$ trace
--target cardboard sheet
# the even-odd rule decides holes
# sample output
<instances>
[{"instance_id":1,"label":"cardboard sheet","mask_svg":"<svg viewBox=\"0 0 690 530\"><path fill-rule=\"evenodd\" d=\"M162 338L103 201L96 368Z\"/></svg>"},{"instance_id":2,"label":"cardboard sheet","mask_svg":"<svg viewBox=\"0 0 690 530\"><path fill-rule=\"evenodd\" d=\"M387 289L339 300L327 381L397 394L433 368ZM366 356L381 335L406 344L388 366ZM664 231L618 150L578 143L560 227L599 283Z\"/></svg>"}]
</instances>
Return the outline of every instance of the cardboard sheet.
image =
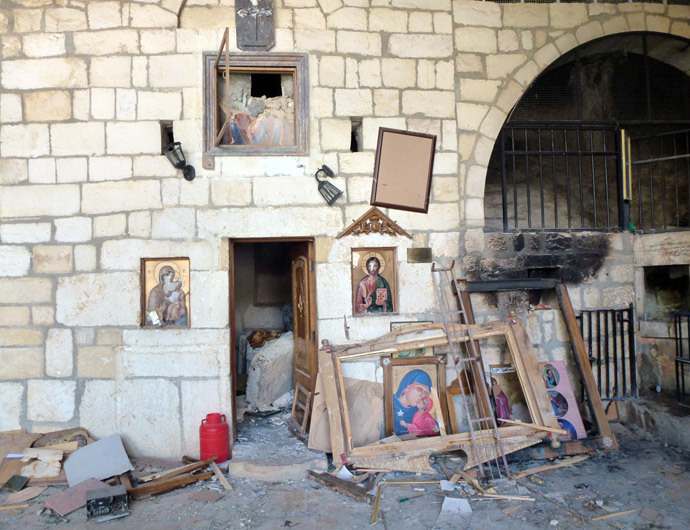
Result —
<instances>
[{"instance_id":1,"label":"cardboard sheet","mask_svg":"<svg viewBox=\"0 0 690 530\"><path fill-rule=\"evenodd\" d=\"M74 452L65 462L63 466L70 486L74 486L90 478L103 479L118 475L134 469L127 455L119 435L115 434L83 447Z\"/></svg>"}]
</instances>

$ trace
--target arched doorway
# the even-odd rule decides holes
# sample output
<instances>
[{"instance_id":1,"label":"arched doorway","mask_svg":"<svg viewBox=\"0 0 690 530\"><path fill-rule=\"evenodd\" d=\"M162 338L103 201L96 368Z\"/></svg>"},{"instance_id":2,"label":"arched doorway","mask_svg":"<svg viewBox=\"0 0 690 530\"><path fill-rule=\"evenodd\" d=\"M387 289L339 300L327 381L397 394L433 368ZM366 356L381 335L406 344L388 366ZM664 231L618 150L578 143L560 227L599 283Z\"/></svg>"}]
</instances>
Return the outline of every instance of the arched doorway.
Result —
<instances>
[{"instance_id":1,"label":"arched doorway","mask_svg":"<svg viewBox=\"0 0 690 530\"><path fill-rule=\"evenodd\" d=\"M575 48L551 64L530 86L512 110L496 141L487 171L484 200L485 231L559 231L674 230L690 228L690 46L687 40L664 34L641 32L604 37ZM626 144L629 148L629 165L623 163Z\"/></svg>"}]
</instances>

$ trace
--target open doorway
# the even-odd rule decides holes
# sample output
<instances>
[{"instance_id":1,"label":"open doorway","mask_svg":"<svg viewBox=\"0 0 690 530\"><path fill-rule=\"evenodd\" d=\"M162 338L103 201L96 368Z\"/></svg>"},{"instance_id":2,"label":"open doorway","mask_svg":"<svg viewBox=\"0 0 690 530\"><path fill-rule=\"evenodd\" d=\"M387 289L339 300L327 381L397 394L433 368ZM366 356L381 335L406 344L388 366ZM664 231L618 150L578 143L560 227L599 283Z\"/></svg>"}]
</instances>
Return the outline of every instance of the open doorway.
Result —
<instances>
[{"instance_id":1,"label":"open doorway","mask_svg":"<svg viewBox=\"0 0 690 530\"><path fill-rule=\"evenodd\" d=\"M305 401L313 391L317 369L316 302L314 270L314 239L277 239L246 239L230 241L231 285L231 342L234 397L233 406L233 439L237 438L245 422L239 422L246 412L253 418L267 416L273 411L281 411L283 416L293 408L295 388L306 389L308 396L300 392L301 405L309 406ZM299 426L303 425L302 407L295 407L295 417L284 423L286 427L294 422Z\"/></svg>"}]
</instances>

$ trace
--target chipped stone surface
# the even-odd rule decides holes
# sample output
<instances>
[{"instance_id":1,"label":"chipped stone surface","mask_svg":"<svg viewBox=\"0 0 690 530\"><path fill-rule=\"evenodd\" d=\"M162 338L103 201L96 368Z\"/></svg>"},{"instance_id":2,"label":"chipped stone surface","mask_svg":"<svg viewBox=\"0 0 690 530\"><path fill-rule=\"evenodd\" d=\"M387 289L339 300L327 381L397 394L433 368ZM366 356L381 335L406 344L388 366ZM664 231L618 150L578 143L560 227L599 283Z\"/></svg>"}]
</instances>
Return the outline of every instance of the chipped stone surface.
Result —
<instances>
[{"instance_id":1,"label":"chipped stone surface","mask_svg":"<svg viewBox=\"0 0 690 530\"><path fill-rule=\"evenodd\" d=\"M45 346L45 350L46 364L45 368L47 376L63 378L71 376L73 367L73 337L71 329L56 328L48 330Z\"/></svg>"},{"instance_id":2,"label":"chipped stone surface","mask_svg":"<svg viewBox=\"0 0 690 530\"><path fill-rule=\"evenodd\" d=\"M179 458L181 454L181 436L180 432L181 412L178 387L174 382L159 378L126 380L119 386L117 403L119 420L119 431L131 456L155 456L161 458Z\"/></svg>"},{"instance_id":3,"label":"chipped stone surface","mask_svg":"<svg viewBox=\"0 0 690 530\"><path fill-rule=\"evenodd\" d=\"M32 421L63 422L70 421L75 415L76 381L67 381L32 379L27 382L27 418Z\"/></svg>"},{"instance_id":4,"label":"chipped stone surface","mask_svg":"<svg viewBox=\"0 0 690 530\"><path fill-rule=\"evenodd\" d=\"M56 294L57 309L56 314L56 321L62 324L70 326L130 326L137 325L139 321L139 272L114 272L109 273L79 274L59 279Z\"/></svg>"},{"instance_id":5,"label":"chipped stone surface","mask_svg":"<svg viewBox=\"0 0 690 530\"><path fill-rule=\"evenodd\" d=\"M116 381L100 380L85 380L84 385L84 391L79 408L80 426L86 429L93 437L102 438L121 431L118 419L118 389Z\"/></svg>"},{"instance_id":6,"label":"chipped stone surface","mask_svg":"<svg viewBox=\"0 0 690 530\"><path fill-rule=\"evenodd\" d=\"M24 400L24 386L20 383L5 382L0 384L0 431L5 431L19 429L21 425L22 404Z\"/></svg>"}]
</instances>

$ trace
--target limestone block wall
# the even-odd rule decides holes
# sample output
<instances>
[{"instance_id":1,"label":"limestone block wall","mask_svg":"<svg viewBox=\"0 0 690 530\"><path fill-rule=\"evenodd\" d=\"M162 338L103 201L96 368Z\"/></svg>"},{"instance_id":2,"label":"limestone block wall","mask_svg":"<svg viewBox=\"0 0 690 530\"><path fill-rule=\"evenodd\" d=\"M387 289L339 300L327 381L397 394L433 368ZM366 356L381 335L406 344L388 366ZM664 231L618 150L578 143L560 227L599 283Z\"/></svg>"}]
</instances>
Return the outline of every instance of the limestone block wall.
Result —
<instances>
[{"instance_id":1,"label":"limestone block wall","mask_svg":"<svg viewBox=\"0 0 690 530\"><path fill-rule=\"evenodd\" d=\"M486 2L433 0L275 0L276 50L309 53L310 149L307 157L217 157L214 171L202 170L202 52L217 50L224 27L229 25L234 46L234 2L227 0L189 0L181 11L182 0L113 1L107 0L7 0L0 7L0 429L46 430L81 425L98 436L120 431L132 453L172 457L197 452L197 423L212 409L230 414L228 238L301 236L316 238L319 338L345 343L342 316L349 315L351 341L365 340L389 331L389 321L429 318L435 306L428 264L407 264L406 248L431 246L435 260L445 262L482 251L484 177L494 141L510 109L536 75L561 54L598 36L645 29L690 37L689 7L640 4L498 4ZM389 215L414 236L413 240L366 235L335 240L334 236L368 208L377 132L380 126L434 133L438 138L429 215L390 210ZM191 328L182 330L139 329L140 258L189 255L191 266ZM349 262L351 246L397 246L400 312L397 316L352 317ZM161 121L172 121L174 134L197 171L197 179L186 183L161 154ZM312 174L324 162L336 171L334 183L346 193L333 207L326 206L316 189ZM362 118L362 151L350 152L351 117Z\"/></svg>"}]
</instances>

